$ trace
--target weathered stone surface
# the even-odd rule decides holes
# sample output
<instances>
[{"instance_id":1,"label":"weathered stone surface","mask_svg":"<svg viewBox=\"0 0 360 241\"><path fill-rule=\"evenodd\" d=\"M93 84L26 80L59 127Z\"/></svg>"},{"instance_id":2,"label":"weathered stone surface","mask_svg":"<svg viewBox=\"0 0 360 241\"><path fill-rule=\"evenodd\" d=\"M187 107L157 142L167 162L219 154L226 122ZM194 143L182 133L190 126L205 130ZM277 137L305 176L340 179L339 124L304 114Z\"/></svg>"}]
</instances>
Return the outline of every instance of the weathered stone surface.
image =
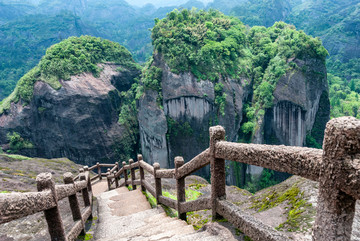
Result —
<instances>
[{"instance_id":1,"label":"weathered stone surface","mask_svg":"<svg viewBox=\"0 0 360 241\"><path fill-rule=\"evenodd\" d=\"M278 171L302 176L314 180L318 180L320 171L322 167L322 150L318 149L299 147L265 145L236 143L221 141L216 144L215 156L218 158L223 158L225 159L272 169Z\"/></svg>"},{"instance_id":2,"label":"weathered stone surface","mask_svg":"<svg viewBox=\"0 0 360 241\"><path fill-rule=\"evenodd\" d=\"M350 240L355 210L356 198L359 199L359 171L360 167L358 158L360 154L360 121L352 117L341 117L329 121L327 125L324 141L324 152L323 159L324 165L320 175L319 193L316 222L314 228L314 240Z\"/></svg>"},{"instance_id":3,"label":"weathered stone surface","mask_svg":"<svg viewBox=\"0 0 360 241\"><path fill-rule=\"evenodd\" d=\"M217 212L227 219L236 227L242 230L248 236L253 240L260 241L266 240L269 241L284 241L289 240L289 238L270 227L257 220L252 216L245 213L241 210L235 205L225 200L220 200L222 201L217 201Z\"/></svg>"},{"instance_id":4,"label":"weathered stone surface","mask_svg":"<svg viewBox=\"0 0 360 241\"><path fill-rule=\"evenodd\" d=\"M119 91L128 89L139 74L139 70L123 70L127 73L117 71L118 66L111 64L103 64L99 79L88 73L72 76L70 81L61 81L62 89L55 90L45 83L40 81L35 83L33 99L29 105L23 107L21 103L16 104L12 103L10 113L0 115L0 144L8 143L6 133L14 131L19 132L23 138L27 139L33 143L35 147L30 154L40 157L52 158L59 157L66 157L78 163L92 165L99 161L113 160L115 153L114 149L122 139L125 128L118 123L118 117L121 105Z\"/></svg>"},{"instance_id":5,"label":"weathered stone surface","mask_svg":"<svg viewBox=\"0 0 360 241\"><path fill-rule=\"evenodd\" d=\"M297 59L293 60L298 66L298 70L293 70L280 78L274 91L274 107L267 110L264 121L264 128L258 131L257 140L253 143L264 144L281 144L293 146L304 146L306 134L311 131L321 131L317 134L323 136L326 123L329 119L330 111L330 106L328 98L321 102L320 99L324 93L327 97L328 89L328 85L326 77L326 68L323 62L318 59L307 58L306 60L301 60ZM313 130L315 126L314 123L317 117L316 128L320 130ZM325 115L323 118L318 115ZM265 132L261 136L261 131Z\"/></svg>"}]
</instances>

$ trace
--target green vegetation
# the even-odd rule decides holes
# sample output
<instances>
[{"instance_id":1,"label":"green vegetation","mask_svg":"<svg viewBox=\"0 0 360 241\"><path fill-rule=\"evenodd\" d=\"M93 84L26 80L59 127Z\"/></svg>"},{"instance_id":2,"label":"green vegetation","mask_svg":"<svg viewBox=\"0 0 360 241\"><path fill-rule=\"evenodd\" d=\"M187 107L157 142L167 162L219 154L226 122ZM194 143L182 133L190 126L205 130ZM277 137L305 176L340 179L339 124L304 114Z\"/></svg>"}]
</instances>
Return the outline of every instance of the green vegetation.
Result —
<instances>
[{"instance_id":1,"label":"green vegetation","mask_svg":"<svg viewBox=\"0 0 360 241\"><path fill-rule=\"evenodd\" d=\"M30 141L26 140L20 136L20 134L16 132L12 132L7 134L7 138L9 141L10 148L9 151L10 153L13 152L15 153L23 149L32 148L34 147L32 143ZM17 155L16 155L15 157L21 157Z\"/></svg>"},{"instance_id":2,"label":"green vegetation","mask_svg":"<svg viewBox=\"0 0 360 241\"><path fill-rule=\"evenodd\" d=\"M121 106L120 108L118 121L125 129L123 133L120 141L116 143L113 147L116 154L116 157L120 160L129 160L130 158L138 153L139 146L139 129L137 117L136 98L136 94L138 87L138 81L136 78L135 82L128 91L123 91L119 93L116 89L115 91L120 97Z\"/></svg>"},{"instance_id":3,"label":"green vegetation","mask_svg":"<svg viewBox=\"0 0 360 241\"><path fill-rule=\"evenodd\" d=\"M170 117L167 117L167 125L168 127L167 138L169 141L169 138L175 138L175 140L178 136L185 137L190 136L193 134L193 130L190 125L189 122L185 121L184 123L180 123Z\"/></svg>"},{"instance_id":4,"label":"green vegetation","mask_svg":"<svg viewBox=\"0 0 360 241\"><path fill-rule=\"evenodd\" d=\"M18 160L29 160L32 159L26 156L19 155L13 154L0 154L2 156L4 156Z\"/></svg>"},{"instance_id":5,"label":"green vegetation","mask_svg":"<svg viewBox=\"0 0 360 241\"><path fill-rule=\"evenodd\" d=\"M328 79L330 91L329 95L330 95L331 114L331 118L334 118L344 116L353 116L359 119L360 117L360 79L352 79L349 81L344 78L339 77L330 73L328 75Z\"/></svg>"},{"instance_id":6,"label":"green vegetation","mask_svg":"<svg viewBox=\"0 0 360 241\"><path fill-rule=\"evenodd\" d=\"M150 203L151 208L155 208L157 205L156 198L154 196L153 197L151 193L147 192L142 192L146 197L148 202Z\"/></svg>"},{"instance_id":7,"label":"green vegetation","mask_svg":"<svg viewBox=\"0 0 360 241\"><path fill-rule=\"evenodd\" d=\"M87 234L78 236L78 239L87 241L92 239L93 237L93 235L88 233Z\"/></svg>"},{"instance_id":8,"label":"green vegetation","mask_svg":"<svg viewBox=\"0 0 360 241\"><path fill-rule=\"evenodd\" d=\"M234 18L228 17L215 10L201 11L183 9L182 11L175 10L169 13L166 18L161 20L155 18L155 25L152 31L152 38L154 49L163 55L172 72L178 73L191 71L198 79L209 79L213 81L217 81L220 74L235 78L239 77L241 68L240 67L239 57L244 55L243 50L245 46L245 27L240 21Z\"/></svg>"},{"instance_id":9,"label":"green vegetation","mask_svg":"<svg viewBox=\"0 0 360 241\"><path fill-rule=\"evenodd\" d=\"M39 64L21 78L12 94L0 103L0 114L9 109L11 102L18 102L21 98L22 104L27 104L31 101L33 94L33 89L35 82L39 80L47 83L55 89L62 88L59 79L69 80L70 76L85 72L91 72L97 77L101 71L101 68L97 65L98 63L109 62L115 63L128 68L138 68L134 62L129 51L119 44L99 38L88 36L82 36L80 37L71 37L59 43L52 46L46 51L46 55L42 58Z\"/></svg>"},{"instance_id":10,"label":"green vegetation","mask_svg":"<svg viewBox=\"0 0 360 241\"><path fill-rule=\"evenodd\" d=\"M267 210L277 206L283 203L287 204L287 220L283 223L278 226L277 229L281 230L285 229L290 232L297 231L301 229L306 229L310 228L309 223L311 216L306 214L307 209L313 205L307 202L304 198L304 193L300 191L299 187L295 183L293 186L282 192L278 192L273 190L268 192L263 195L252 200L253 204L250 208L256 209L259 212Z\"/></svg>"},{"instance_id":11,"label":"green vegetation","mask_svg":"<svg viewBox=\"0 0 360 241\"><path fill-rule=\"evenodd\" d=\"M328 53L318 38L313 38L307 35L302 31L297 31L294 26L279 22L268 28L256 26L248 30L238 19L224 15L216 10L203 11L189 10L184 9L180 11L176 10L169 13L166 18L160 20L156 19L152 34L152 38L155 51L163 56L173 73L191 72L200 80L210 80L215 83L215 103L218 108L218 115L225 115L226 94L224 92L224 85L219 81L228 78L239 79L244 76L252 80L254 93L251 104L246 107L246 114L247 122L242 125L243 134L251 136L258 127L260 121L265 113L265 109L272 107L273 99L273 92L280 77L298 68L293 59L317 58L324 62Z\"/></svg>"}]
</instances>

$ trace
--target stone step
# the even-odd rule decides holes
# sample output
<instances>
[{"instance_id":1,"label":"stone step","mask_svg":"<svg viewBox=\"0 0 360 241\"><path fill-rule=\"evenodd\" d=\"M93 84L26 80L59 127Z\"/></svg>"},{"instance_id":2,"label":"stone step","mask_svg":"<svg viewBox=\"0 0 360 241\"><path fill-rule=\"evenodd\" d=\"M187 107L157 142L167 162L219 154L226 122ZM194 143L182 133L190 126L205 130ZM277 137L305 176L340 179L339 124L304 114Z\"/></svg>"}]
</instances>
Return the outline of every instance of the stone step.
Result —
<instances>
[{"instance_id":1,"label":"stone step","mask_svg":"<svg viewBox=\"0 0 360 241\"><path fill-rule=\"evenodd\" d=\"M144 195L138 190L129 192L127 188L119 188L98 195L99 211L99 224L96 232L94 236L94 240L109 241L119 240L144 241L171 240L174 241L180 240L184 241L191 240L205 240L209 241L222 240L237 240L223 231L220 232L215 224L209 225L213 228L203 231L195 231L192 226L187 224L185 221L173 218L167 216L161 207L151 209Z\"/></svg>"}]
</instances>

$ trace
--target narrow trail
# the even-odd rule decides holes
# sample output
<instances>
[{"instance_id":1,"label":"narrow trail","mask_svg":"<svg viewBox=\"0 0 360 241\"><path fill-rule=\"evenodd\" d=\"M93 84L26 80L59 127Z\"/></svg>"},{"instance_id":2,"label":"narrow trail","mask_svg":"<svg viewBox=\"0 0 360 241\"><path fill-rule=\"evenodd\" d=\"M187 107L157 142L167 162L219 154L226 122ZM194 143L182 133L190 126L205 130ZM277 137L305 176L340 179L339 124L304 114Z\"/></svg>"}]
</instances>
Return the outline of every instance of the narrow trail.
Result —
<instances>
[{"instance_id":1,"label":"narrow trail","mask_svg":"<svg viewBox=\"0 0 360 241\"><path fill-rule=\"evenodd\" d=\"M99 206L99 222L94 237L95 240L107 241L124 240L139 241L174 240L205 240L209 241L222 240L236 240L228 230L224 230L218 224L214 223L206 230L200 231L195 231L193 227L185 222L176 218L172 218L167 216L161 207L152 209L149 203L139 189L130 192L126 187L118 188L107 192L107 185L106 181L101 181L93 185L93 194L97 197Z\"/></svg>"}]
</instances>

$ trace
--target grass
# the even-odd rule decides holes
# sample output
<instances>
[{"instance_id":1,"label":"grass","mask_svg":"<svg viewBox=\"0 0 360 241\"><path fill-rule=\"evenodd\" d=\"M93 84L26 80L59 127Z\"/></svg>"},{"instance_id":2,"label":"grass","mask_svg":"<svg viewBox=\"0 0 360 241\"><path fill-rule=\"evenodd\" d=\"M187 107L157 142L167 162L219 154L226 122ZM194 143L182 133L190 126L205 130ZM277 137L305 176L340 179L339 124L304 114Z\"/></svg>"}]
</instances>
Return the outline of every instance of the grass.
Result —
<instances>
[{"instance_id":1,"label":"grass","mask_svg":"<svg viewBox=\"0 0 360 241\"><path fill-rule=\"evenodd\" d=\"M30 160L31 158L25 156L13 154L1 154L1 156L4 156L18 160Z\"/></svg>"}]
</instances>

